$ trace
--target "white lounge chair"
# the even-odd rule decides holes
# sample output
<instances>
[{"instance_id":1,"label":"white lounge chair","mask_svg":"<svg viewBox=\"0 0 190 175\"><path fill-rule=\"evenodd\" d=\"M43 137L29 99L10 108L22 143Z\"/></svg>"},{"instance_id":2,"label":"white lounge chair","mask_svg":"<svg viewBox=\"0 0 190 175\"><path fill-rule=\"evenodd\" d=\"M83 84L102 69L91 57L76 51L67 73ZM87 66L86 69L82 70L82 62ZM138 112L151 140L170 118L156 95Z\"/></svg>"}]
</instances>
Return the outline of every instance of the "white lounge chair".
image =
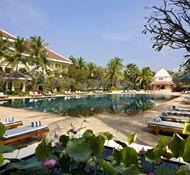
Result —
<instances>
[{"instance_id":1,"label":"white lounge chair","mask_svg":"<svg viewBox=\"0 0 190 175\"><path fill-rule=\"evenodd\" d=\"M22 126L17 128L11 129L6 130L6 131L3 137L0 141L0 145L3 144L7 144L11 143L28 138L35 136L37 136L39 141L42 139L44 133L49 132L49 130L47 126L46 125L42 125L37 127L33 127L32 125L27 125L29 126Z\"/></svg>"},{"instance_id":2,"label":"white lounge chair","mask_svg":"<svg viewBox=\"0 0 190 175\"><path fill-rule=\"evenodd\" d=\"M164 130L167 131L180 133L182 134L184 126L184 124L182 123L175 122L165 121L159 120L161 121L157 121L154 119L150 120L148 123L148 127L155 129L155 134L158 135L160 131L160 130Z\"/></svg>"},{"instance_id":3,"label":"white lounge chair","mask_svg":"<svg viewBox=\"0 0 190 175\"><path fill-rule=\"evenodd\" d=\"M19 126L22 126L23 124L21 120L15 120L14 117L6 117L8 118L4 118L6 119L0 122L4 125L5 129L10 129L15 128Z\"/></svg>"},{"instance_id":4,"label":"white lounge chair","mask_svg":"<svg viewBox=\"0 0 190 175\"><path fill-rule=\"evenodd\" d=\"M6 95L2 92L0 92L0 99L7 99L9 97Z\"/></svg>"}]
</instances>

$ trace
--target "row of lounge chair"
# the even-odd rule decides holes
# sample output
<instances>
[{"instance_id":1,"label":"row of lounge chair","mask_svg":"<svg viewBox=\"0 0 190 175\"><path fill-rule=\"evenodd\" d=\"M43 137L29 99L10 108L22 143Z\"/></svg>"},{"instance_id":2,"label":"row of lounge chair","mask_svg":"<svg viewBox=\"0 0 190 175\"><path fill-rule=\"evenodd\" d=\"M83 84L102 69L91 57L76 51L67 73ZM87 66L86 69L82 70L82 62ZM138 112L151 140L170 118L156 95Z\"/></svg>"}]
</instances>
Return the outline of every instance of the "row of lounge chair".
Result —
<instances>
[{"instance_id":1,"label":"row of lounge chair","mask_svg":"<svg viewBox=\"0 0 190 175\"><path fill-rule=\"evenodd\" d=\"M10 119L8 122L7 118L3 121L0 122L4 125L4 126L6 130L5 133L0 141L0 145L5 144L13 143L14 142L25 139L35 136L37 136L39 141L41 140L44 134L45 133L49 132L49 129L47 125L41 125L41 122L33 122L29 125L25 126L21 126L23 125L23 122L19 120L14 120L10 121Z\"/></svg>"},{"instance_id":2,"label":"row of lounge chair","mask_svg":"<svg viewBox=\"0 0 190 175\"><path fill-rule=\"evenodd\" d=\"M190 104L190 97L188 96L184 97L185 98L181 101L185 104Z\"/></svg>"},{"instance_id":3,"label":"row of lounge chair","mask_svg":"<svg viewBox=\"0 0 190 175\"><path fill-rule=\"evenodd\" d=\"M40 93L36 91L30 91L29 94L30 97L35 97L33 98L39 97L46 96L50 97L54 95L53 94L51 91Z\"/></svg>"},{"instance_id":4,"label":"row of lounge chair","mask_svg":"<svg viewBox=\"0 0 190 175\"><path fill-rule=\"evenodd\" d=\"M4 100L9 98L8 97L5 93L4 95L4 92L0 92L0 100Z\"/></svg>"},{"instance_id":5,"label":"row of lounge chair","mask_svg":"<svg viewBox=\"0 0 190 175\"><path fill-rule=\"evenodd\" d=\"M155 130L155 134L158 135L161 130L165 131L176 132L181 134L185 134L183 132L184 127L184 123L188 121L190 121L190 109L186 108L178 108L174 106L173 107L163 112L158 116L148 121L148 126L149 128L153 128Z\"/></svg>"}]
</instances>

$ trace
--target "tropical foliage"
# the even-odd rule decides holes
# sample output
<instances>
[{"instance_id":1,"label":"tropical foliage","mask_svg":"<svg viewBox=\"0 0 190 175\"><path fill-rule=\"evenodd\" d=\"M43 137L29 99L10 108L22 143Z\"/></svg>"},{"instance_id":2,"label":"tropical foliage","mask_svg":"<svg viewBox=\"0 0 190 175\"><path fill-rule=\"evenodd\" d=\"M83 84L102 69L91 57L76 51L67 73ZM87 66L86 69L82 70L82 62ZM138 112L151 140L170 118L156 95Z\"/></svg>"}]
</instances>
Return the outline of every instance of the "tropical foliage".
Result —
<instances>
[{"instance_id":1,"label":"tropical foliage","mask_svg":"<svg viewBox=\"0 0 190 175\"><path fill-rule=\"evenodd\" d=\"M135 149L132 145L135 141L137 135L135 133L127 137L128 142L125 143L120 141L115 140L117 146L110 147L106 146L111 139L113 143L113 134L106 132L101 132L96 136L93 131L88 129L83 132L84 127L76 128L71 124L71 129L68 130L66 134L60 135L56 132L53 136L47 135L37 147L36 149L35 156L39 159L28 160L10 159L10 163L7 164L1 172L2 175L7 174L24 174L59 175L77 175L81 174L86 175L94 174L120 175L132 174L139 175L147 174L152 175L182 175L190 173L190 169L188 164L170 162L170 158L177 158L181 157L186 163L190 163L189 152L190 154L190 136L184 139L177 134L174 134L172 140L170 141L165 137L163 137L159 140L157 145L151 149L146 150L143 146L140 150ZM15 149L8 146L0 145L0 164L2 165L4 159L2 153L11 152ZM4 133L4 129L2 124L0 122L0 138Z\"/></svg>"},{"instance_id":2,"label":"tropical foliage","mask_svg":"<svg viewBox=\"0 0 190 175\"><path fill-rule=\"evenodd\" d=\"M168 46L169 47L173 49L185 49L186 51L185 58L185 62L182 66L188 66L189 68L190 58L190 30L188 26L190 25L190 15L189 17L190 9L190 1L188 0L163 0L163 1L162 5L158 6L154 6L151 8L153 11L152 15L149 17L147 17L147 23L143 32L144 34L149 33L152 35L153 46L152 46L155 50L159 51L163 48Z\"/></svg>"}]
</instances>

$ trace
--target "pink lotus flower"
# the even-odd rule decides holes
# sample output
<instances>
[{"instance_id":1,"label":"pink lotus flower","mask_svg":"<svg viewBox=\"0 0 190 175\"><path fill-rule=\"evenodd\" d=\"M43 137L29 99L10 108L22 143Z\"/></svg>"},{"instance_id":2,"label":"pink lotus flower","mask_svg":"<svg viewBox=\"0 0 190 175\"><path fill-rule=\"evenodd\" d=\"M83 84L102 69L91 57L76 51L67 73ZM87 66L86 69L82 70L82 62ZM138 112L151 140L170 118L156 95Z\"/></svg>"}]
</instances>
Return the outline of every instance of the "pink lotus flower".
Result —
<instances>
[{"instance_id":1,"label":"pink lotus flower","mask_svg":"<svg viewBox=\"0 0 190 175\"><path fill-rule=\"evenodd\" d=\"M77 134L78 130L74 127L72 130L72 132L73 134Z\"/></svg>"},{"instance_id":2,"label":"pink lotus flower","mask_svg":"<svg viewBox=\"0 0 190 175\"><path fill-rule=\"evenodd\" d=\"M52 159L48 160L50 159L46 159L46 160L43 164L44 167L50 169L57 168L58 166L58 164L57 160Z\"/></svg>"},{"instance_id":3,"label":"pink lotus flower","mask_svg":"<svg viewBox=\"0 0 190 175\"><path fill-rule=\"evenodd\" d=\"M147 174L149 175L157 175L155 173L151 172L149 173Z\"/></svg>"},{"instance_id":4,"label":"pink lotus flower","mask_svg":"<svg viewBox=\"0 0 190 175\"><path fill-rule=\"evenodd\" d=\"M60 134L57 132L54 133L54 138L59 138Z\"/></svg>"},{"instance_id":5,"label":"pink lotus flower","mask_svg":"<svg viewBox=\"0 0 190 175\"><path fill-rule=\"evenodd\" d=\"M142 148L139 152L140 155L145 155L146 153L146 151L143 146Z\"/></svg>"}]
</instances>

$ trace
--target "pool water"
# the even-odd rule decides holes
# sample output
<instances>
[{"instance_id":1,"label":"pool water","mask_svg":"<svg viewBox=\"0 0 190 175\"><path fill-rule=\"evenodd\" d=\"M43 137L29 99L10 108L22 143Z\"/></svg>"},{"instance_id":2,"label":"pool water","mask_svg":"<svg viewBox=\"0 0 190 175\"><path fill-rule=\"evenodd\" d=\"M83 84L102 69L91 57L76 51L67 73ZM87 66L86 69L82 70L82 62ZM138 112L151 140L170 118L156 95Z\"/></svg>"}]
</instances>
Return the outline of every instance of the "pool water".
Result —
<instances>
[{"instance_id":1,"label":"pool water","mask_svg":"<svg viewBox=\"0 0 190 175\"><path fill-rule=\"evenodd\" d=\"M172 99L178 97L176 96L152 94L102 94L98 95L94 95L74 96L56 97L52 98L40 98L36 99L32 98L28 99L22 99L10 100L0 105L3 106L17 108L22 108L24 109L45 112L50 112L59 114L65 116L67 115L72 116L77 116L81 115L84 116L88 116L97 113L107 112L112 113L123 113L127 115L137 113L151 108L155 105L155 101L163 101Z\"/></svg>"}]
</instances>

